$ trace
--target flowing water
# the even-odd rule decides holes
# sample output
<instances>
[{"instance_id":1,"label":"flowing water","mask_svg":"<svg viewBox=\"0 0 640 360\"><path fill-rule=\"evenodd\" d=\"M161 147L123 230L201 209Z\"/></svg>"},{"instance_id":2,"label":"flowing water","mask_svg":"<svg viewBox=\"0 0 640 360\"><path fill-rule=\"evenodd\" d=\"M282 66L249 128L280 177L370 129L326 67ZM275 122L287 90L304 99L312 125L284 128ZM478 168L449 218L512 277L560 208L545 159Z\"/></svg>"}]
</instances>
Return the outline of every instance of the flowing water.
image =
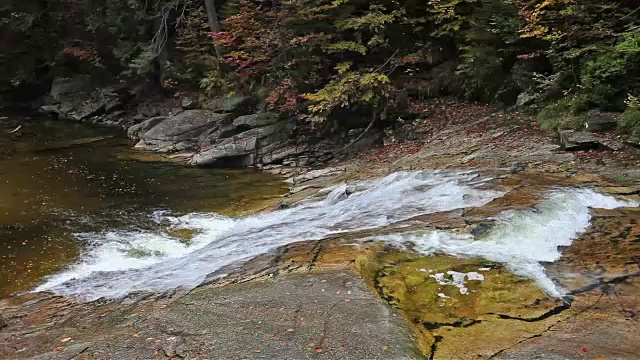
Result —
<instances>
[{"instance_id":1,"label":"flowing water","mask_svg":"<svg viewBox=\"0 0 640 360\"><path fill-rule=\"evenodd\" d=\"M258 197L274 193L274 185L257 173L233 173L191 169L165 164L130 163L112 155L123 149L108 143L100 146L67 149L60 154L47 156L44 161L36 161L32 152L4 160L17 162L32 180L12 188L27 187L29 194L8 205L20 208L22 200L34 199L31 205L22 207L26 218L34 220L41 237L56 237L37 241L51 244L44 253L26 249L19 236L8 243L20 250L11 258L14 265L28 260L47 261L51 247L56 247L56 265L65 264L64 268L45 278L36 290L83 297L90 300L102 297L117 298L134 291L164 291L180 287L193 288L210 275L224 276L225 268L290 243L395 226L395 232L369 238L402 247L407 246L425 254L443 253L463 257L481 257L504 264L515 273L533 279L551 295L558 296L562 293L545 274L541 263L555 261L561 256L557 247L567 245L589 226L589 208L612 208L634 205L588 189L552 189L536 208L501 213L497 218L497 225L479 238L457 232L428 230L414 231L403 227L407 220L417 216L450 210L482 206L505 194L492 188L492 179L477 171L436 171L398 172L380 179L350 185L360 190L352 194L345 184L324 189L319 200L307 202L293 208L246 216L223 211L240 196ZM51 190L35 190L49 178L34 174L34 168L46 175L44 164L59 164L52 171L66 180L51 189L61 194L53 198L47 197ZM79 184L66 178L78 172ZM480 274L461 274L460 281L472 275L477 278ZM53 272L49 267L39 275Z\"/></svg>"},{"instance_id":2,"label":"flowing water","mask_svg":"<svg viewBox=\"0 0 640 360\"><path fill-rule=\"evenodd\" d=\"M235 215L249 211L286 191L280 180L266 174L253 171L196 169L165 162L144 162L135 160L142 154L129 151L131 144L111 129L92 128L81 124L5 115L0 117L0 297L14 292L27 290L40 282L43 276L49 275L81 261L96 246L115 246L120 243L130 256L142 256L126 246L127 238L109 238L109 234L128 233L151 231L166 232L167 226L158 223L152 214L162 211L169 211L174 214L185 214L196 211L221 213L227 215ZM180 242L165 245L164 251L173 253L187 247L188 234L173 234Z\"/></svg>"}]
</instances>

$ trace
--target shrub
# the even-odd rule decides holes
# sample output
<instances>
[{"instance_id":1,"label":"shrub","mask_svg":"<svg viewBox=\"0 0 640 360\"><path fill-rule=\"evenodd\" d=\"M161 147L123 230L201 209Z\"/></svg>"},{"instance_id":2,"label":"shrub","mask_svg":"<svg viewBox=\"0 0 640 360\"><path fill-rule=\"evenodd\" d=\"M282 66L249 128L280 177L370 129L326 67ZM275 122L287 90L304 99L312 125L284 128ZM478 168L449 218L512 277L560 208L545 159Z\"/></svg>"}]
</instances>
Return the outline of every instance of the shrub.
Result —
<instances>
[{"instance_id":1,"label":"shrub","mask_svg":"<svg viewBox=\"0 0 640 360\"><path fill-rule=\"evenodd\" d=\"M625 133L629 134L635 137L640 137L640 100L636 97L630 95L625 103L627 104L627 108L623 114L620 123L620 130Z\"/></svg>"},{"instance_id":2,"label":"shrub","mask_svg":"<svg viewBox=\"0 0 640 360\"><path fill-rule=\"evenodd\" d=\"M573 96L569 97L566 97L558 101L545 106L537 115L543 129L550 131L566 129L578 129L582 124L582 119L580 115L589 108L587 98L580 96Z\"/></svg>"}]
</instances>

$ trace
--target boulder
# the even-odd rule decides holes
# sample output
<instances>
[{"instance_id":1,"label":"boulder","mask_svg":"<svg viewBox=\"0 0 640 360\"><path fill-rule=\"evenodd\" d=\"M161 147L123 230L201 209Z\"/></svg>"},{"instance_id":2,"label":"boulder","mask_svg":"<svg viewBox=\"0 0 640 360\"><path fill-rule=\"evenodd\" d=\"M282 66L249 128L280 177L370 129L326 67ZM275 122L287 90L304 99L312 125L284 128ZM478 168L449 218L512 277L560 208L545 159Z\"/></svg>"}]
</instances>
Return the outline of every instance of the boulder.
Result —
<instances>
[{"instance_id":1,"label":"boulder","mask_svg":"<svg viewBox=\"0 0 640 360\"><path fill-rule=\"evenodd\" d=\"M241 116L237 118L233 122L233 126L237 127L252 128L262 127L275 124L280 121L277 114L268 112L258 112L258 113L247 115Z\"/></svg>"},{"instance_id":2,"label":"boulder","mask_svg":"<svg viewBox=\"0 0 640 360\"><path fill-rule=\"evenodd\" d=\"M139 140L141 134L145 133L158 124L168 118L164 116L160 116L158 117L154 117L132 126L127 130L128 137L134 140Z\"/></svg>"},{"instance_id":3,"label":"boulder","mask_svg":"<svg viewBox=\"0 0 640 360\"><path fill-rule=\"evenodd\" d=\"M175 151L184 150L195 147L202 133L219 126L225 123L230 118L230 114L221 114L206 110L187 110L179 114L167 118L140 135L141 142L137 146L152 150L161 151Z\"/></svg>"},{"instance_id":4,"label":"boulder","mask_svg":"<svg viewBox=\"0 0 640 360\"><path fill-rule=\"evenodd\" d=\"M227 96L214 99L210 101L202 106L205 109L210 110L215 112L230 113L237 115L249 114L252 110L254 100L252 97L236 95L237 96Z\"/></svg>"},{"instance_id":5,"label":"boulder","mask_svg":"<svg viewBox=\"0 0 640 360\"><path fill-rule=\"evenodd\" d=\"M250 158L243 159L242 162L250 165L254 165L256 161L256 156L260 148L282 140L288 138L289 134L286 120L271 125L250 129L240 133L224 139L212 139L211 135L207 138L214 141L210 144L201 144L202 150L193 156L191 160L191 164L199 166L210 165L221 161L226 158L233 158L251 156Z\"/></svg>"},{"instance_id":6,"label":"boulder","mask_svg":"<svg viewBox=\"0 0 640 360\"><path fill-rule=\"evenodd\" d=\"M53 80L50 92L50 96L53 101L57 103L69 101L76 101L78 93L83 93L91 90L91 83L89 75L79 75L69 78L56 78Z\"/></svg>"},{"instance_id":7,"label":"boulder","mask_svg":"<svg viewBox=\"0 0 640 360\"><path fill-rule=\"evenodd\" d=\"M189 110L194 109L198 107L198 103L197 100L191 97L190 97L187 96L182 98L181 103L182 108Z\"/></svg>"},{"instance_id":8,"label":"boulder","mask_svg":"<svg viewBox=\"0 0 640 360\"><path fill-rule=\"evenodd\" d=\"M585 130L589 132L601 132L611 130L617 128L619 120L619 116L614 113L603 112L595 110L593 110L586 113L584 122Z\"/></svg>"},{"instance_id":9,"label":"boulder","mask_svg":"<svg viewBox=\"0 0 640 360\"><path fill-rule=\"evenodd\" d=\"M562 149L566 151L602 150L620 151L624 146L622 142L621 142L599 137L589 132L581 131L566 130L560 132L560 144Z\"/></svg>"},{"instance_id":10,"label":"boulder","mask_svg":"<svg viewBox=\"0 0 640 360\"><path fill-rule=\"evenodd\" d=\"M114 99L106 102L104 109L105 113L109 114L124 109L124 103L118 99Z\"/></svg>"},{"instance_id":11,"label":"boulder","mask_svg":"<svg viewBox=\"0 0 640 360\"><path fill-rule=\"evenodd\" d=\"M540 97L537 94L528 92L524 92L520 93L517 97L515 105L516 108L524 108L528 106L533 104Z\"/></svg>"},{"instance_id":12,"label":"boulder","mask_svg":"<svg viewBox=\"0 0 640 360\"><path fill-rule=\"evenodd\" d=\"M105 112L105 108L107 101L104 99L100 99L96 101L88 101L81 104L73 111L69 113L69 117L74 120L79 121L83 120L90 117L98 115Z\"/></svg>"}]
</instances>

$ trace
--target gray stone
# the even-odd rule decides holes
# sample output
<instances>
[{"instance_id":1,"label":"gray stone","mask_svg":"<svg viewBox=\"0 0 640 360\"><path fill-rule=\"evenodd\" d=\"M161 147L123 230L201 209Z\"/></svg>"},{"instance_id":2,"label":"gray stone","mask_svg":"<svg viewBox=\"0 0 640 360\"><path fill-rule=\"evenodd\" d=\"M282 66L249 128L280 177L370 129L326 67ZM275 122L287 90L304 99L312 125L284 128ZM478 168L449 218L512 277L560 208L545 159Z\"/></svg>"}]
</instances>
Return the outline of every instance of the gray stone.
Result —
<instances>
[{"instance_id":1,"label":"gray stone","mask_svg":"<svg viewBox=\"0 0 640 360\"><path fill-rule=\"evenodd\" d=\"M183 97L181 103L182 108L187 109L187 110L194 109L198 107L198 103L196 99L186 96L188 97Z\"/></svg>"},{"instance_id":2,"label":"gray stone","mask_svg":"<svg viewBox=\"0 0 640 360\"><path fill-rule=\"evenodd\" d=\"M31 360L68 360L73 359L84 352L90 347L91 343L81 343L77 344L72 344L68 346L63 346L60 351L54 351L42 354L31 358Z\"/></svg>"},{"instance_id":3,"label":"gray stone","mask_svg":"<svg viewBox=\"0 0 640 360\"><path fill-rule=\"evenodd\" d=\"M562 149L568 151L599 150L608 150L617 151L621 150L624 146L622 142L611 140L596 136L590 132L580 131L566 130L560 132L560 144Z\"/></svg>"},{"instance_id":4,"label":"gray stone","mask_svg":"<svg viewBox=\"0 0 640 360\"><path fill-rule=\"evenodd\" d=\"M297 155L305 151L305 148L302 146L297 146L293 145L295 146L290 146L280 149L275 150L269 153L264 155L259 159L262 164L268 164L280 161L288 157L292 156Z\"/></svg>"},{"instance_id":5,"label":"gray stone","mask_svg":"<svg viewBox=\"0 0 640 360\"><path fill-rule=\"evenodd\" d=\"M99 100L86 102L82 104L75 110L69 114L72 119L78 121L94 116L104 113L106 104L106 100L101 99Z\"/></svg>"},{"instance_id":6,"label":"gray stone","mask_svg":"<svg viewBox=\"0 0 640 360\"><path fill-rule=\"evenodd\" d=\"M533 93L525 92L521 92L517 97L515 106L518 108L522 108L530 105L534 103L533 102L537 100L539 96L537 94Z\"/></svg>"},{"instance_id":7,"label":"gray stone","mask_svg":"<svg viewBox=\"0 0 640 360\"><path fill-rule=\"evenodd\" d=\"M40 107L40 112L44 114L50 115L53 114L58 115L60 112L60 105L44 105Z\"/></svg>"},{"instance_id":8,"label":"gray stone","mask_svg":"<svg viewBox=\"0 0 640 360\"><path fill-rule=\"evenodd\" d=\"M128 137L134 140L138 140L141 134L145 133L158 124L166 119L163 115L158 117L154 117L140 123L132 126L128 129L127 133Z\"/></svg>"},{"instance_id":9,"label":"gray stone","mask_svg":"<svg viewBox=\"0 0 640 360\"><path fill-rule=\"evenodd\" d=\"M632 136L627 138L623 141L627 144L631 145L635 147L640 147L640 137L634 137Z\"/></svg>"},{"instance_id":10,"label":"gray stone","mask_svg":"<svg viewBox=\"0 0 640 360\"><path fill-rule=\"evenodd\" d=\"M230 138L226 139L219 144L205 150L203 150L193 156L190 162L193 165L199 166L210 165L226 158L233 158L245 156L254 155L256 147L257 139L254 135L254 137L234 138ZM255 158L251 157L252 161L244 160L242 166L250 166L255 162Z\"/></svg>"},{"instance_id":11,"label":"gray stone","mask_svg":"<svg viewBox=\"0 0 640 360\"><path fill-rule=\"evenodd\" d=\"M262 127L275 124L279 121L278 115L274 113L266 112L258 112L258 113L237 117L233 122L233 126L237 127L241 127L252 128Z\"/></svg>"},{"instance_id":12,"label":"gray stone","mask_svg":"<svg viewBox=\"0 0 640 360\"><path fill-rule=\"evenodd\" d=\"M205 104L202 108L216 112L230 113L239 114L247 114L251 112L252 106L253 98L250 97L237 95L238 96L228 96L214 99Z\"/></svg>"},{"instance_id":13,"label":"gray stone","mask_svg":"<svg viewBox=\"0 0 640 360\"><path fill-rule=\"evenodd\" d=\"M115 100L111 100L106 103L104 109L105 113L109 114L123 109L124 107L124 103L117 99L113 99Z\"/></svg>"},{"instance_id":14,"label":"gray stone","mask_svg":"<svg viewBox=\"0 0 640 360\"><path fill-rule=\"evenodd\" d=\"M584 126L586 131L591 132L601 132L611 130L617 128L619 120L617 114L598 111L597 110L593 110L586 113L585 118Z\"/></svg>"},{"instance_id":15,"label":"gray stone","mask_svg":"<svg viewBox=\"0 0 640 360\"><path fill-rule=\"evenodd\" d=\"M150 147L166 147L167 143L177 143L185 141L191 142L195 145L202 133L221 124L230 117L228 114L220 114L207 110L187 110L177 115L169 117L141 135L140 138Z\"/></svg>"},{"instance_id":16,"label":"gray stone","mask_svg":"<svg viewBox=\"0 0 640 360\"><path fill-rule=\"evenodd\" d=\"M53 80L50 92L51 99L56 102L74 101L73 97L77 94L91 89L90 79L90 75L78 75L70 78L56 78Z\"/></svg>"}]
</instances>

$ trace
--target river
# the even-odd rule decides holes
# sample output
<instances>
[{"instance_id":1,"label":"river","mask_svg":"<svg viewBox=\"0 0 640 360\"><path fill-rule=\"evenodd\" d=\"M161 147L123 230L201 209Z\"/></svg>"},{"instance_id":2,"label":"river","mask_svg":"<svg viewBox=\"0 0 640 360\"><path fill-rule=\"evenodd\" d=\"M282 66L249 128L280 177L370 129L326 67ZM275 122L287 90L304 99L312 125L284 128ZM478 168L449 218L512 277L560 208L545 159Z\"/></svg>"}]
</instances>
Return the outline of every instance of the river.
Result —
<instances>
[{"instance_id":1,"label":"river","mask_svg":"<svg viewBox=\"0 0 640 360\"><path fill-rule=\"evenodd\" d=\"M469 233L412 227L412 219L434 213L481 207L506 194L495 187L495 176L483 170L456 170L396 172L382 178L326 187L316 199L288 209L254 214L252 210L283 193L285 189L279 179L260 172L192 168L168 162L139 161L141 154L129 150L131 144L108 129L87 128L81 125L37 119L6 121L0 190L0 223L4 250L0 265L0 283L4 294L31 289L81 297L87 300L121 297L135 291L161 292L177 288L194 288L210 276L224 276L230 267L291 243L349 235L352 239L384 241L397 248L408 248L426 255L439 254L479 258L503 264L513 273L533 280L549 295L556 297L564 294L546 275L543 264L555 261L562 256L558 248L569 245L590 225L590 208L610 209L638 204L616 199L587 188L550 188L535 207L501 212L494 218L495 224L485 235L475 236ZM480 273L435 274L438 283L465 289L465 281L483 279ZM22 128L9 135L10 129L22 123Z\"/></svg>"},{"instance_id":2,"label":"river","mask_svg":"<svg viewBox=\"0 0 640 360\"><path fill-rule=\"evenodd\" d=\"M0 126L0 296L30 289L42 282L43 278L80 261L98 246L114 246L133 257L145 255L125 238L109 239L108 233L151 231L166 233L173 231L170 224L158 222L157 213L178 216L194 212L213 212L231 216L250 211L286 191L280 179L267 174L249 170L224 170L191 168L169 162L144 161L144 154L131 150L131 144L122 134L110 128L96 128L77 123L3 114ZM176 247L167 251L189 247L189 233L177 231L171 234L179 243L169 242L167 246Z\"/></svg>"}]
</instances>

